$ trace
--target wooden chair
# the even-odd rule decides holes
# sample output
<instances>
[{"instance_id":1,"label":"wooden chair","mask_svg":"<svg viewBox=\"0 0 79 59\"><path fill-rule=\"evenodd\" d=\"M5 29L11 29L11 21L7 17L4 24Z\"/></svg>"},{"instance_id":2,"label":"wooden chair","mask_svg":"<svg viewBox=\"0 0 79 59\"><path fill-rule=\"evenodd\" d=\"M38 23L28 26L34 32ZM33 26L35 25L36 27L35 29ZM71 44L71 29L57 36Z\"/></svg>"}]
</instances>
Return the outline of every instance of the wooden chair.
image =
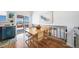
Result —
<instances>
[{"instance_id":1,"label":"wooden chair","mask_svg":"<svg viewBox=\"0 0 79 59\"><path fill-rule=\"evenodd\" d=\"M26 43L28 47L33 47L38 48L38 42L42 40L44 37L44 32L40 30L39 31L38 29L37 34L30 36L32 37L25 41L25 43Z\"/></svg>"},{"instance_id":2,"label":"wooden chair","mask_svg":"<svg viewBox=\"0 0 79 59\"><path fill-rule=\"evenodd\" d=\"M25 41L25 42L29 48L37 48L38 46L38 44L37 35L32 36L30 39L29 39Z\"/></svg>"},{"instance_id":3,"label":"wooden chair","mask_svg":"<svg viewBox=\"0 0 79 59\"><path fill-rule=\"evenodd\" d=\"M42 40L44 37L44 32L43 31L39 31L37 34L37 37L38 41Z\"/></svg>"},{"instance_id":4,"label":"wooden chair","mask_svg":"<svg viewBox=\"0 0 79 59\"><path fill-rule=\"evenodd\" d=\"M26 31L25 34L26 32L26 36L28 36L28 40L25 41L26 44L29 48L31 44L30 44L32 40L30 39L34 36L33 35Z\"/></svg>"}]
</instances>

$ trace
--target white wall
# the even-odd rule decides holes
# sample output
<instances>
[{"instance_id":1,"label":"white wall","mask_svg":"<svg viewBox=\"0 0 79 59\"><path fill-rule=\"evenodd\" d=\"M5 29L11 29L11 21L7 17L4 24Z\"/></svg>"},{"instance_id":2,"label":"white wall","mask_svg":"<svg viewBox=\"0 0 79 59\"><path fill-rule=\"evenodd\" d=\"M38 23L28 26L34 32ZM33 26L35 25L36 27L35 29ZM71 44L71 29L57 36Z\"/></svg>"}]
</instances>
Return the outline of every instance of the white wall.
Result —
<instances>
[{"instance_id":1,"label":"white wall","mask_svg":"<svg viewBox=\"0 0 79 59\"><path fill-rule=\"evenodd\" d=\"M53 20L52 22L52 12L50 11L34 11L32 15L32 24L36 24L36 25L40 24L43 25L47 25L52 24ZM49 20L44 22L40 21L42 20L40 16L43 16L47 18Z\"/></svg>"},{"instance_id":2,"label":"white wall","mask_svg":"<svg viewBox=\"0 0 79 59\"><path fill-rule=\"evenodd\" d=\"M79 26L79 12L75 11L54 11L53 13L53 17L54 21L53 19L54 23L52 24L57 25L64 25L68 26L68 28L74 27L75 26Z\"/></svg>"},{"instance_id":3,"label":"white wall","mask_svg":"<svg viewBox=\"0 0 79 59\"><path fill-rule=\"evenodd\" d=\"M37 24L37 25L41 23L39 23L40 15L39 17L39 12L33 12L32 17L32 24Z\"/></svg>"},{"instance_id":4,"label":"white wall","mask_svg":"<svg viewBox=\"0 0 79 59\"><path fill-rule=\"evenodd\" d=\"M72 46L73 46L72 40L73 42L72 35L74 33L71 32L74 26L79 26L79 11L54 11L53 14L53 25L54 25L67 26L68 28L68 44ZM71 35L71 33L72 33L72 34Z\"/></svg>"},{"instance_id":5,"label":"white wall","mask_svg":"<svg viewBox=\"0 0 79 59\"><path fill-rule=\"evenodd\" d=\"M18 15L28 16L31 16L32 15L32 11L16 11L14 12Z\"/></svg>"},{"instance_id":6,"label":"white wall","mask_svg":"<svg viewBox=\"0 0 79 59\"><path fill-rule=\"evenodd\" d=\"M0 11L0 15L7 15L7 12L5 11Z\"/></svg>"}]
</instances>

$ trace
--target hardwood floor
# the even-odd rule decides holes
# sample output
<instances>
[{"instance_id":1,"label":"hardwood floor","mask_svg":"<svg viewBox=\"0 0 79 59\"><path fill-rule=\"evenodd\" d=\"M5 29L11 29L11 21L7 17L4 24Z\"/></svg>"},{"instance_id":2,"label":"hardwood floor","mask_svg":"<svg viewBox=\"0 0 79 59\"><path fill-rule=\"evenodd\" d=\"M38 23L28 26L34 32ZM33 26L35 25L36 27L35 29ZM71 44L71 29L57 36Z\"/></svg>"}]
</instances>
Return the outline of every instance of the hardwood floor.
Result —
<instances>
[{"instance_id":1,"label":"hardwood floor","mask_svg":"<svg viewBox=\"0 0 79 59\"><path fill-rule=\"evenodd\" d=\"M26 41L22 39L24 38L17 38L19 39L14 42L15 43L8 44L0 48L70 48L64 41L55 37L47 37L42 40L40 41L34 41L32 40L26 44ZM12 42L13 42L13 41L12 40Z\"/></svg>"},{"instance_id":2,"label":"hardwood floor","mask_svg":"<svg viewBox=\"0 0 79 59\"><path fill-rule=\"evenodd\" d=\"M49 37L46 39L44 39L40 41L32 41L28 43L28 47L31 48L70 48L64 41L59 39L55 37Z\"/></svg>"}]
</instances>

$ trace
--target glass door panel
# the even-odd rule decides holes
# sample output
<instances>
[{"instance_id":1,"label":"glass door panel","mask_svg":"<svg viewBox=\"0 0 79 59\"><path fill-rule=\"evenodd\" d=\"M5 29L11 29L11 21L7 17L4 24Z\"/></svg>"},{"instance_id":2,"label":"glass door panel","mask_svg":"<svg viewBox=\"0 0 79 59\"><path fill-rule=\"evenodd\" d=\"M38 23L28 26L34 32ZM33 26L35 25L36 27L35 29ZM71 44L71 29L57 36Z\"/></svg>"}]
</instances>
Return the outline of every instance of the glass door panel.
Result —
<instances>
[{"instance_id":1,"label":"glass door panel","mask_svg":"<svg viewBox=\"0 0 79 59\"><path fill-rule=\"evenodd\" d=\"M25 18L21 15L17 15L16 24L17 33L19 34L24 32L23 29L24 28L23 23L23 18Z\"/></svg>"}]
</instances>

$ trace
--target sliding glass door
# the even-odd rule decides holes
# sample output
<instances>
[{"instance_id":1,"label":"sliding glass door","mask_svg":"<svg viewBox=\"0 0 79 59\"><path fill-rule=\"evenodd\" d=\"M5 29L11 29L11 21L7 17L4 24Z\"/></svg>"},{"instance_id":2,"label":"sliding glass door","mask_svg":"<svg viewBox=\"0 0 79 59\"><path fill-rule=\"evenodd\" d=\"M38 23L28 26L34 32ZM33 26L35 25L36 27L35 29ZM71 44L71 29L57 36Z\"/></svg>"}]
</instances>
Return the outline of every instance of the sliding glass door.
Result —
<instances>
[{"instance_id":1,"label":"sliding glass door","mask_svg":"<svg viewBox=\"0 0 79 59\"><path fill-rule=\"evenodd\" d=\"M29 20L30 17L28 16L24 16L23 23L24 27L24 31L25 30L30 27L29 26L30 20L29 22L30 18Z\"/></svg>"},{"instance_id":2,"label":"sliding glass door","mask_svg":"<svg viewBox=\"0 0 79 59\"><path fill-rule=\"evenodd\" d=\"M16 22L17 32L18 34L23 33L24 33L24 29L25 31L28 27L29 29L29 16L17 15Z\"/></svg>"},{"instance_id":3,"label":"sliding glass door","mask_svg":"<svg viewBox=\"0 0 79 59\"><path fill-rule=\"evenodd\" d=\"M23 18L25 18L21 15L17 15L16 22L16 26L17 34L23 33Z\"/></svg>"}]
</instances>

